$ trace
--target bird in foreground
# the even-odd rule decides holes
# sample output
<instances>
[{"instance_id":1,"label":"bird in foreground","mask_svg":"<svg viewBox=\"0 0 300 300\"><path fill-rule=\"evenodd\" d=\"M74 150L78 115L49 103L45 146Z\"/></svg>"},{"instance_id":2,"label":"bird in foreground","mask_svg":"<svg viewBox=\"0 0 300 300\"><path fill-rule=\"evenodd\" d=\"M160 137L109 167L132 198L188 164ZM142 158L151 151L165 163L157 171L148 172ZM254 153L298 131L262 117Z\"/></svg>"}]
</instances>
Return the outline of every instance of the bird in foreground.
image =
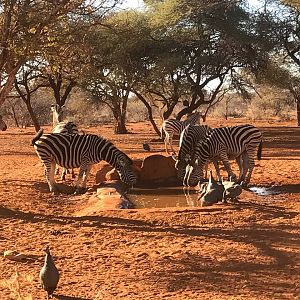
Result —
<instances>
[{"instance_id":1,"label":"bird in foreground","mask_svg":"<svg viewBox=\"0 0 300 300\"><path fill-rule=\"evenodd\" d=\"M59 279L59 273L54 263L54 261L50 252L49 246L45 246L44 251L46 252L44 264L41 270L39 275L42 288L47 292L47 299L52 298L53 292L56 290Z\"/></svg>"},{"instance_id":2,"label":"bird in foreground","mask_svg":"<svg viewBox=\"0 0 300 300\"><path fill-rule=\"evenodd\" d=\"M146 151L150 151L150 147L149 144L145 143L143 143L143 149Z\"/></svg>"}]
</instances>

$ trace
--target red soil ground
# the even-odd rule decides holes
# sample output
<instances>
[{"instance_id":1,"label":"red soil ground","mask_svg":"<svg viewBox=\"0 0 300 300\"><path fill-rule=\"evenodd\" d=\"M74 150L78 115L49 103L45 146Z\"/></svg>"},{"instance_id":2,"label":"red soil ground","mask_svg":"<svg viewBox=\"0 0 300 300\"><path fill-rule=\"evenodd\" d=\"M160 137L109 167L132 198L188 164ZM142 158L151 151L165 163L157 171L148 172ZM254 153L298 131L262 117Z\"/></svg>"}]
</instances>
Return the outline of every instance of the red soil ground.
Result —
<instances>
[{"instance_id":1,"label":"red soil ground","mask_svg":"<svg viewBox=\"0 0 300 300\"><path fill-rule=\"evenodd\" d=\"M53 196L49 193L42 166L30 143L35 131L31 128L22 130L10 128L5 132L0 132L0 253L10 249L24 253L30 258L23 262L15 262L0 257L0 300L13 299L7 284L18 269L21 295L31 295L33 299L45 299L45 294L39 286L38 275L43 262L43 247L49 244L61 275L58 289L54 298L75 300L94 299L175 299L300 299L300 237L299 233L300 191L300 130L289 123L272 123L261 122L255 124L263 131L265 141L262 160L257 162L252 179L254 185L278 185L283 189L280 195L258 196L250 192L245 192L242 201L236 204L219 204L209 207L171 208L167 209L111 210L100 211L96 216L78 216L78 212L86 204L79 196L67 195ZM113 135L112 126L82 128L87 132L99 134L113 141L116 146L133 158L142 158L150 154L143 151L142 143L157 138L149 123L129 123L128 128L134 134L122 135ZM217 121L207 120L208 125L215 126L249 122L244 120ZM163 142L150 143L153 153L164 153ZM88 183L90 188L94 185L95 173L102 165L95 167Z\"/></svg>"}]
</instances>

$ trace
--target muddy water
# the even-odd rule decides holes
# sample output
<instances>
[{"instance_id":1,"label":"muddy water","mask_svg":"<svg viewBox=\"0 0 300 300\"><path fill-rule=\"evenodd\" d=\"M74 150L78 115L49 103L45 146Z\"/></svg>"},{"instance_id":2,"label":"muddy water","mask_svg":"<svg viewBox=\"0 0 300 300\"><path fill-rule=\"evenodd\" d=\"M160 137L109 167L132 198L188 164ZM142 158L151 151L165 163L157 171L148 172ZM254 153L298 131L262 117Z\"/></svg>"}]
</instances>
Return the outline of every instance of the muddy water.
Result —
<instances>
[{"instance_id":1,"label":"muddy water","mask_svg":"<svg viewBox=\"0 0 300 300\"><path fill-rule=\"evenodd\" d=\"M163 187L159 188L136 188L130 191L130 193L126 195L129 201L133 203L134 208L156 208L179 207L197 207L210 205L212 204L202 203L197 199L199 195L196 190L192 189L183 189L183 187ZM278 195L284 193L284 190L279 186L274 187L274 186L265 187L257 186L249 187L249 191L259 196L266 196ZM241 201L244 197L241 195ZM263 199L269 199L268 196Z\"/></svg>"},{"instance_id":2,"label":"muddy water","mask_svg":"<svg viewBox=\"0 0 300 300\"><path fill-rule=\"evenodd\" d=\"M199 206L201 205L197 199L198 195L197 195L195 190L185 190L181 187L170 187L166 188L160 188L150 189L136 188L130 191L130 194L127 194L127 198L133 203L135 208L157 208L176 207Z\"/></svg>"}]
</instances>

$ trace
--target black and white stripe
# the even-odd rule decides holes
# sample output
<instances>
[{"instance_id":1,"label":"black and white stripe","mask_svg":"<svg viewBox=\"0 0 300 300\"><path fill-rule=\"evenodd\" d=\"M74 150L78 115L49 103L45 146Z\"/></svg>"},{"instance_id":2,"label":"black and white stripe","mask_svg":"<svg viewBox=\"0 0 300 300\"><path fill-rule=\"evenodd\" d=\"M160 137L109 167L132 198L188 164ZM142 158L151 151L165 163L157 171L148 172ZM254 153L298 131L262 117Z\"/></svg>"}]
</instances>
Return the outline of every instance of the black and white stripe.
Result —
<instances>
[{"instance_id":1,"label":"black and white stripe","mask_svg":"<svg viewBox=\"0 0 300 300\"><path fill-rule=\"evenodd\" d=\"M250 181L254 166L254 160L257 152L258 159L261 159L262 143L262 134L257 128L251 125L237 125L239 126L216 128L202 141L197 144L194 157L189 163L189 165L186 169L185 179L184 180L186 185L189 185L189 179L192 173L199 181L203 176L203 169L208 160L215 160L213 159L221 160L227 172L229 177L235 179L236 177L231 168L229 161L229 159L236 159L240 168L240 173L238 181L248 185Z\"/></svg>"},{"instance_id":2,"label":"black and white stripe","mask_svg":"<svg viewBox=\"0 0 300 300\"><path fill-rule=\"evenodd\" d=\"M52 133L73 134L79 134L78 126L74 123L71 121L65 122L67 121L64 121L57 123L57 125L53 128ZM69 173L68 169L64 168L62 169L61 180L65 180L66 174ZM59 168L57 165L55 172L56 175L60 174L59 173ZM74 169L71 170L72 178L76 178L75 177Z\"/></svg>"},{"instance_id":3,"label":"black and white stripe","mask_svg":"<svg viewBox=\"0 0 300 300\"><path fill-rule=\"evenodd\" d=\"M76 188L85 188L88 176L91 169L92 165L104 160L116 168L122 181L130 185L135 185L137 178L132 169L132 160L124 153L118 149L109 141L96 135L90 134L83 135L73 134L67 134L55 133L43 135L43 131L41 129L33 139L32 142L38 155L45 167L45 173L49 187L51 192L56 192L57 188L54 176L55 168L56 164L68 169L73 168L80 168L77 182L76 183Z\"/></svg>"},{"instance_id":4,"label":"black and white stripe","mask_svg":"<svg viewBox=\"0 0 300 300\"><path fill-rule=\"evenodd\" d=\"M194 154L197 143L205 138L209 134L211 133L213 129L206 125L187 125L185 129L181 132L179 146L180 146L178 156L176 160L175 168L177 169L177 176L179 180L183 181L185 175L186 167L190 161L194 158ZM189 183L196 186L197 182ZM193 176L190 177L190 181L193 181Z\"/></svg>"},{"instance_id":5,"label":"black and white stripe","mask_svg":"<svg viewBox=\"0 0 300 300\"><path fill-rule=\"evenodd\" d=\"M175 152L172 145L172 140L174 135L178 135L178 137L181 133L186 127L188 124L194 125L199 122L201 116L201 112L195 112L190 115L186 120L182 121L181 121L174 119L168 119L163 122L161 129L161 138L163 138L163 134L165 134L165 140L164 138L166 152L169 154L168 147L169 144L173 153L176 153Z\"/></svg>"}]
</instances>

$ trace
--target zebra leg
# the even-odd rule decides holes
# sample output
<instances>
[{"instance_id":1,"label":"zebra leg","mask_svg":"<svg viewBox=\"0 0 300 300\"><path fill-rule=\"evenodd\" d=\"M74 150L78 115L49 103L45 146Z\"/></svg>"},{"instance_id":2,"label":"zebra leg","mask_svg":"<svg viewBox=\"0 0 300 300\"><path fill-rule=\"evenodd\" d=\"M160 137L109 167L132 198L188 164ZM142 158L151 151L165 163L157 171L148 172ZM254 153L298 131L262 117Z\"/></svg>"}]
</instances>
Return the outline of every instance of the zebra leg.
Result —
<instances>
[{"instance_id":1,"label":"zebra leg","mask_svg":"<svg viewBox=\"0 0 300 300\"><path fill-rule=\"evenodd\" d=\"M244 185L247 186L250 182L251 177L255 164L254 158L250 156L248 156L248 161L247 159L248 164L248 168L249 170L244 182Z\"/></svg>"},{"instance_id":2,"label":"zebra leg","mask_svg":"<svg viewBox=\"0 0 300 300\"><path fill-rule=\"evenodd\" d=\"M170 147L172 151L172 153L175 153L176 154L175 150L174 152L173 143L173 135L174 134L170 135L169 140Z\"/></svg>"},{"instance_id":3,"label":"zebra leg","mask_svg":"<svg viewBox=\"0 0 300 300\"><path fill-rule=\"evenodd\" d=\"M221 159L226 170L228 174L228 177L235 181L236 180L236 176L232 170L228 159L227 153L222 153L220 156Z\"/></svg>"},{"instance_id":4,"label":"zebra leg","mask_svg":"<svg viewBox=\"0 0 300 300\"><path fill-rule=\"evenodd\" d=\"M64 168L62 170L61 178L60 176L61 180L65 181L65 177L68 172L68 169Z\"/></svg>"},{"instance_id":5,"label":"zebra leg","mask_svg":"<svg viewBox=\"0 0 300 300\"><path fill-rule=\"evenodd\" d=\"M217 159L215 159L212 161L215 168L218 180L218 181L222 181L221 175L220 172L219 164Z\"/></svg>"},{"instance_id":6,"label":"zebra leg","mask_svg":"<svg viewBox=\"0 0 300 300\"><path fill-rule=\"evenodd\" d=\"M243 171L241 177L239 181L241 184L243 181L243 184L246 177L247 173L249 169L249 162L248 155L245 151L242 155L242 167Z\"/></svg>"},{"instance_id":7,"label":"zebra leg","mask_svg":"<svg viewBox=\"0 0 300 300\"><path fill-rule=\"evenodd\" d=\"M50 192L55 193L59 192L58 191L54 176L55 174L56 165L55 161L51 160L53 161L48 162L44 162L45 168L45 174L48 184L50 191Z\"/></svg>"},{"instance_id":8,"label":"zebra leg","mask_svg":"<svg viewBox=\"0 0 300 300\"><path fill-rule=\"evenodd\" d=\"M82 186L85 190L86 186L87 180L92 167L92 165L88 165L86 168L86 169L83 176L83 181Z\"/></svg>"},{"instance_id":9,"label":"zebra leg","mask_svg":"<svg viewBox=\"0 0 300 300\"><path fill-rule=\"evenodd\" d=\"M244 168L243 165L244 161L243 163L244 159L243 161L243 152L242 154L235 158L236 162L238 165L239 169L239 173L238 182L241 182L243 179Z\"/></svg>"},{"instance_id":10,"label":"zebra leg","mask_svg":"<svg viewBox=\"0 0 300 300\"><path fill-rule=\"evenodd\" d=\"M89 165L85 163L81 165L80 168L77 181L76 182L76 189L75 194L77 194L81 193L85 190L87 179L91 169L92 165ZM81 183L82 181L82 185Z\"/></svg>"},{"instance_id":11,"label":"zebra leg","mask_svg":"<svg viewBox=\"0 0 300 300\"><path fill-rule=\"evenodd\" d=\"M169 139L169 135L166 131L165 134L165 139L164 140L166 153L169 155L168 147Z\"/></svg>"},{"instance_id":12,"label":"zebra leg","mask_svg":"<svg viewBox=\"0 0 300 300\"><path fill-rule=\"evenodd\" d=\"M59 173L59 168L60 167L56 166L55 173L55 175L58 175Z\"/></svg>"}]
</instances>

